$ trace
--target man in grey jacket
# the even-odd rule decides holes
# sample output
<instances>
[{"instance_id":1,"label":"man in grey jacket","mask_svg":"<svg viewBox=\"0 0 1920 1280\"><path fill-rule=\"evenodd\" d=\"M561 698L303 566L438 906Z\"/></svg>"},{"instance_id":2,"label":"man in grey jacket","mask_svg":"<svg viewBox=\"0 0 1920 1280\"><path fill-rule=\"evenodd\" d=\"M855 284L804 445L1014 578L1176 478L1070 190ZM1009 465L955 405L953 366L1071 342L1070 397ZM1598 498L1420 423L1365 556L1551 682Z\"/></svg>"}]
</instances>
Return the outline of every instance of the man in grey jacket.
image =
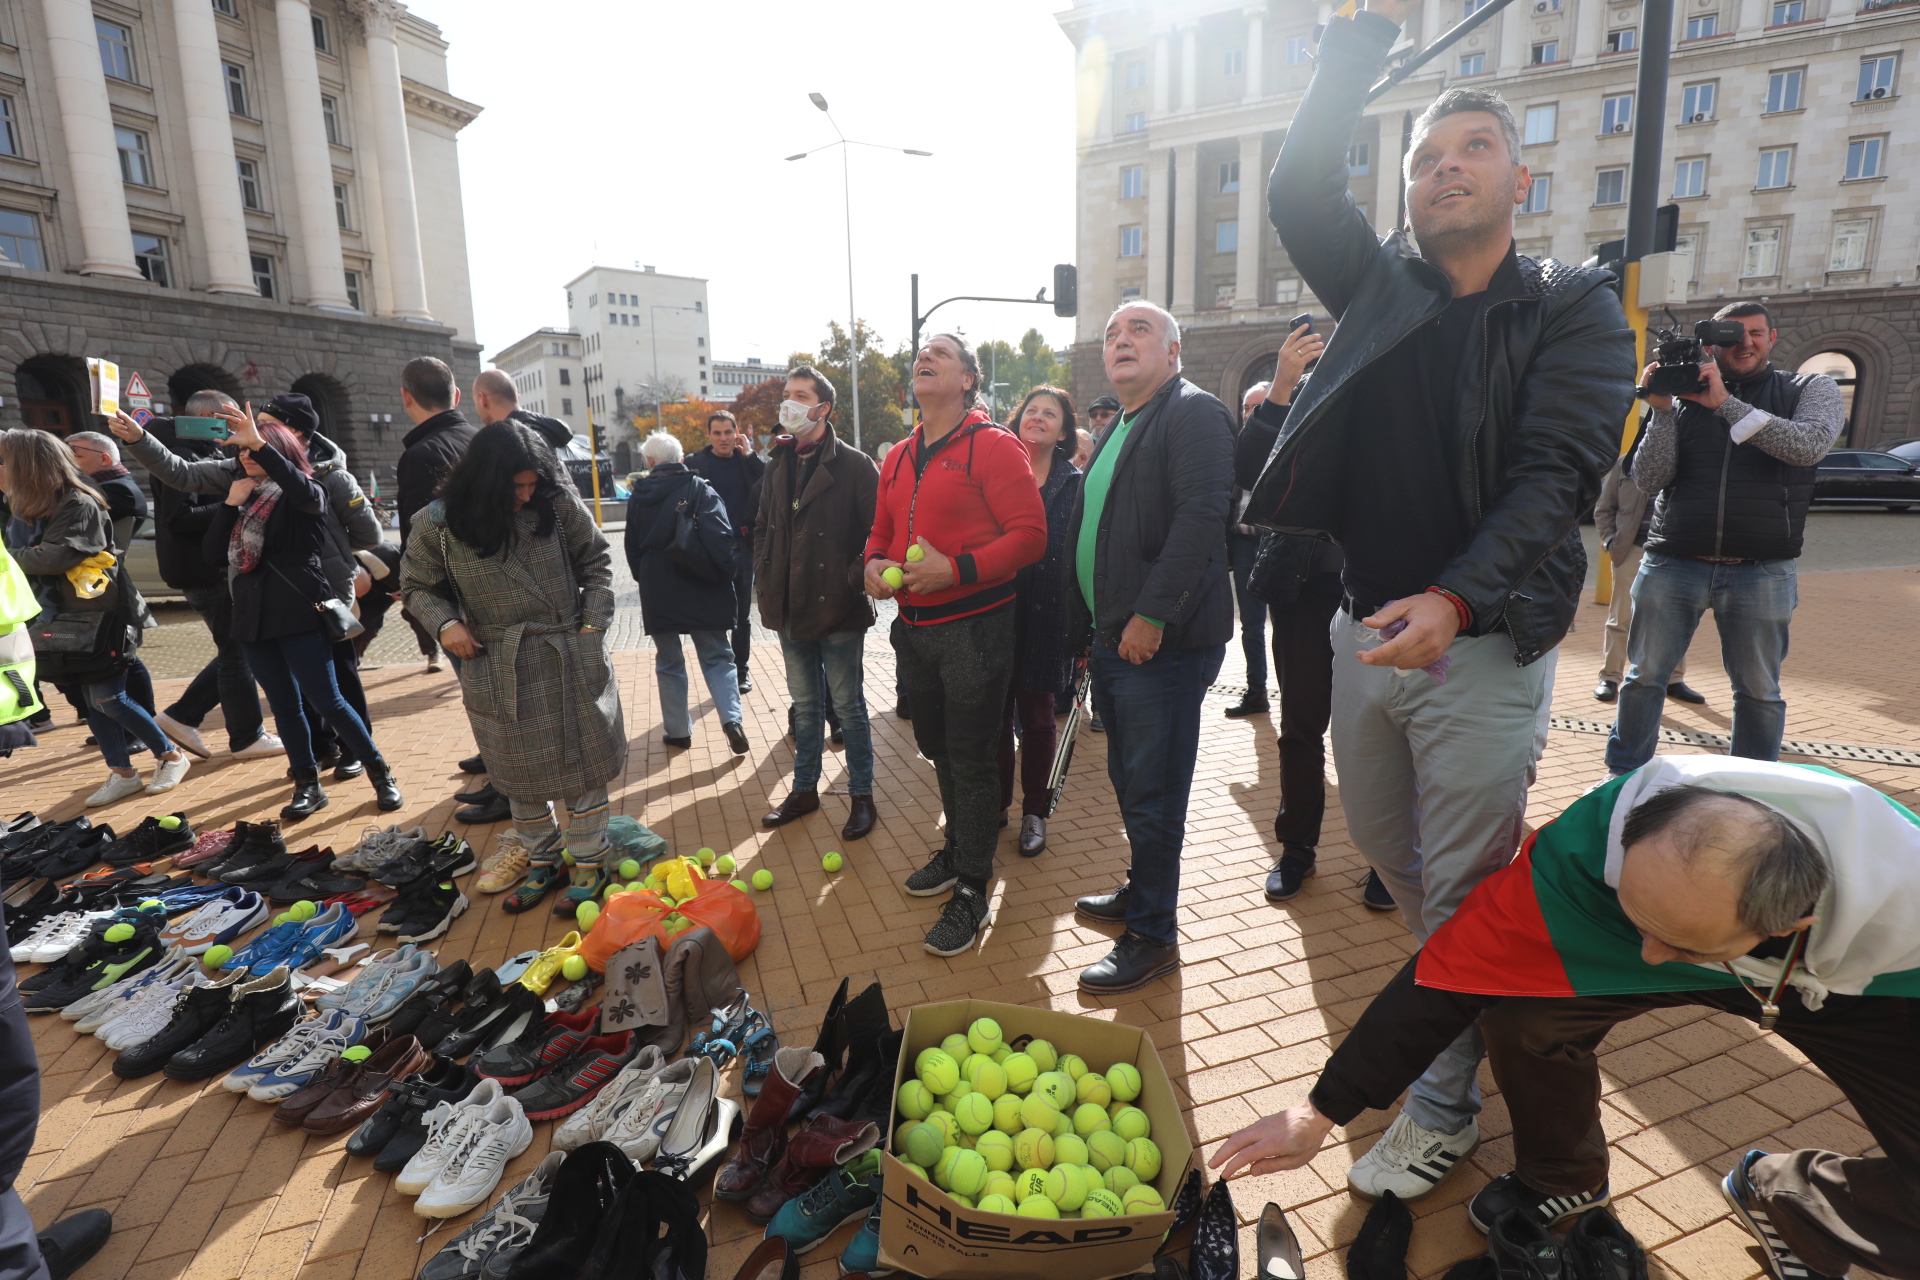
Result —
<instances>
[{"instance_id":1,"label":"man in grey jacket","mask_svg":"<svg viewBox=\"0 0 1920 1280\"><path fill-rule=\"evenodd\" d=\"M1634 452L1630 450L1606 475L1593 515L1600 544L1612 563L1612 589L1604 632L1603 665L1593 695L1599 702L1615 702L1626 661L1628 636L1633 612L1632 589L1644 552L1644 543L1652 516L1652 503L1627 472ZM1684 683L1685 661L1684 653L1672 672L1666 691L1669 698L1696 705L1705 703L1705 697Z\"/></svg>"}]
</instances>

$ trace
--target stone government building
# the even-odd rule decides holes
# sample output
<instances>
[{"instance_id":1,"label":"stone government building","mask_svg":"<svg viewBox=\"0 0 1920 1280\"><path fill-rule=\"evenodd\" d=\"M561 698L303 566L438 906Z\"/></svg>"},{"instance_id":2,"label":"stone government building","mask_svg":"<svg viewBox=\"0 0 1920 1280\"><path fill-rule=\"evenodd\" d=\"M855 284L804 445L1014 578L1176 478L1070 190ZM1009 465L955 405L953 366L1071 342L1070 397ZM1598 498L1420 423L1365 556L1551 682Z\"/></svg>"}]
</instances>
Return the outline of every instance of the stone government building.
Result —
<instances>
[{"instance_id":1,"label":"stone government building","mask_svg":"<svg viewBox=\"0 0 1920 1280\"><path fill-rule=\"evenodd\" d=\"M1688 326L1730 300L1765 296L1781 333L1775 363L1854 375L1852 418L1842 444L1862 448L1920 435L1920 148L1913 108L1898 105L1920 70L1920 0L1677 0L1660 197L1681 206L1679 248L1692 259L1689 305L1674 309ZM1056 16L1078 52L1077 253L1082 304L1073 354L1074 392L1082 400L1107 392L1099 348L1105 317L1124 299L1140 296L1169 307L1181 323L1186 376L1229 402L1270 374L1287 318L1312 310L1323 333L1332 321L1303 285L1265 216L1265 182L1312 72L1316 29L1333 7L1313 0L1084 0ZM1477 83L1499 90L1515 108L1536 188L1515 222L1520 252L1578 262L1624 234L1640 13L1635 0L1513 0L1512 5L1367 109L1348 154L1351 195L1380 229L1401 217L1398 171L1403 130L1448 84ZM1480 0L1427 0L1394 56L1408 55L1476 7Z\"/></svg>"},{"instance_id":2,"label":"stone government building","mask_svg":"<svg viewBox=\"0 0 1920 1280\"><path fill-rule=\"evenodd\" d=\"M418 354L447 360L465 384L478 371L456 136L481 110L446 90L447 47L437 27L384 0L0 0L0 427L41 426L64 435L86 423L85 356L104 356L147 379L158 410L209 386L255 402L288 388L309 394L357 473L389 473L409 425L398 398L399 367Z\"/></svg>"}]
</instances>

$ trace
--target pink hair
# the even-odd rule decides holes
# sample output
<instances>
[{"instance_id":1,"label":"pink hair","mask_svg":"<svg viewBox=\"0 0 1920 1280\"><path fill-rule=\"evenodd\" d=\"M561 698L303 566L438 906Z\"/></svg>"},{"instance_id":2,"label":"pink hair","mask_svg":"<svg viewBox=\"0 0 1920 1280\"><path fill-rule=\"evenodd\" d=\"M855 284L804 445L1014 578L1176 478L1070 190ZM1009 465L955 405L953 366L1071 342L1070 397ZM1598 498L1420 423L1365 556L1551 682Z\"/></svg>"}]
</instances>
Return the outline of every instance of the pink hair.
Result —
<instances>
[{"instance_id":1,"label":"pink hair","mask_svg":"<svg viewBox=\"0 0 1920 1280\"><path fill-rule=\"evenodd\" d=\"M312 475L312 468L306 449L297 436L289 427L267 419L256 424L263 441L304 474Z\"/></svg>"}]
</instances>

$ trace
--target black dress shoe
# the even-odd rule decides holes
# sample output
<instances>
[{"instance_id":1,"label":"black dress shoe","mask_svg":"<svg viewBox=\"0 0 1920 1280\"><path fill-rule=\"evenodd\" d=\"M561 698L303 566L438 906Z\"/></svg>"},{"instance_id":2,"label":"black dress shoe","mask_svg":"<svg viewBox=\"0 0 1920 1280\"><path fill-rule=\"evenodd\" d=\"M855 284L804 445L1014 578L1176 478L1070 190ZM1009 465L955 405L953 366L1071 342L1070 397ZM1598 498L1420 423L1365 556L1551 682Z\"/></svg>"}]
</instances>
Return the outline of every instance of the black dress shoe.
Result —
<instances>
[{"instance_id":1,"label":"black dress shoe","mask_svg":"<svg viewBox=\"0 0 1920 1280\"><path fill-rule=\"evenodd\" d=\"M877 822L877 811L871 795L856 795L851 797L851 807L849 819L842 829L843 840L852 841L862 839L870 834Z\"/></svg>"},{"instance_id":2,"label":"black dress shoe","mask_svg":"<svg viewBox=\"0 0 1920 1280\"><path fill-rule=\"evenodd\" d=\"M326 807L330 802L319 780L319 769L293 769L295 788L293 798L280 810L280 819L288 821L303 819Z\"/></svg>"},{"instance_id":3,"label":"black dress shoe","mask_svg":"<svg viewBox=\"0 0 1920 1280\"><path fill-rule=\"evenodd\" d=\"M483 757L477 754L459 761L457 767L461 772L471 774L485 774L487 771Z\"/></svg>"},{"instance_id":4,"label":"black dress shoe","mask_svg":"<svg viewBox=\"0 0 1920 1280\"><path fill-rule=\"evenodd\" d=\"M1094 994L1114 994L1135 990L1177 969L1180 964L1178 942L1161 944L1129 931L1123 934L1109 954L1081 973L1079 989Z\"/></svg>"},{"instance_id":5,"label":"black dress shoe","mask_svg":"<svg viewBox=\"0 0 1920 1280\"><path fill-rule=\"evenodd\" d=\"M1376 911L1387 911L1394 910L1396 906L1391 894L1386 888L1377 871L1371 869L1362 889L1362 901L1365 906Z\"/></svg>"},{"instance_id":6,"label":"black dress shoe","mask_svg":"<svg viewBox=\"0 0 1920 1280\"><path fill-rule=\"evenodd\" d=\"M1707 702L1706 697L1681 681L1676 681L1669 684L1666 689L1666 697L1693 705L1703 705Z\"/></svg>"},{"instance_id":7,"label":"black dress shoe","mask_svg":"<svg viewBox=\"0 0 1920 1280\"><path fill-rule=\"evenodd\" d=\"M511 817L510 801L507 797L496 792L494 799L483 805L478 805L458 810L455 815L456 821L469 825L484 825L504 821Z\"/></svg>"},{"instance_id":8,"label":"black dress shoe","mask_svg":"<svg viewBox=\"0 0 1920 1280\"><path fill-rule=\"evenodd\" d=\"M1605 703L1613 703L1617 701L1618 693L1618 681L1603 679L1594 687L1593 697L1598 701Z\"/></svg>"},{"instance_id":9,"label":"black dress shoe","mask_svg":"<svg viewBox=\"0 0 1920 1280\"><path fill-rule=\"evenodd\" d=\"M332 776L334 781L341 782L353 780L363 775L366 771L366 766L362 761L355 760L341 762L334 770Z\"/></svg>"},{"instance_id":10,"label":"black dress shoe","mask_svg":"<svg viewBox=\"0 0 1920 1280\"><path fill-rule=\"evenodd\" d=\"M113 1218L107 1210L94 1208L81 1211L59 1219L36 1237L39 1251L51 1280L66 1280L95 1255L107 1243L113 1228Z\"/></svg>"},{"instance_id":11,"label":"black dress shoe","mask_svg":"<svg viewBox=\"0 0 1920 1280\"><path fill-rule=\"evenodd\" d=\"M1035 857L1045 849L1047 837L1045 817L1037 815L1025 815L1022 822L1018 845L1019 854L1024 857Z\"/></svg>"},{"instance_id":12,"label":"black dress shoe","mask_svg":"<svg viewBox=\"0 0 1920 1280\"><path fill-rule=\"evenodd\" d=\"M843 745L845 741L844 728L838 724L832 724L830 728L829 738L831 743L835 745Z\"/></svg>"},{"instance_id":13,"label":"black dress shoe","mask_svg":"<svg viewBox=\"0 0 1920 1280\"><path fill-rule=\"evenodd\" d=\"M377 810L381 812L392 812L404 807L404 799L390 768L384 760L376 760L366 765L366 774L374 790Z\"/></svg>"},{"instance_id":14,"label":"black dress shoe","mask_svg":"<svg viewBox=\"0 0 1920 1280\"><path fill-rule=\"evenodd\" d=\"M737 721L723 723L723 732L733 753L737 755L747 754L750 749L750 745L741 723Z\"/></svg>"},{"instance_id":15,"label":"black dress shoe","mask_svg":"<svg viewBox=\"0 0 1920 1280\"><path fill-rule=\"evenodd\" d=\"M753 686L751 679L744 672L739 674L737 682L738 693L745 694L752 692Z\"/></svg>"},{"instance_id":16,"label":"black dress shoe","mask_svg":"<svg viewBox=\"0 0 1920 1280\"><path fill-rule=\"evenodd\" d=\"M1388 1191L1370 1208L1348 1252L1347 1269L1349 1280L1399 1280L1407 1274L1406 1260L1414 1224L1411 1212L1395 1193ZM1558 1268L1538 1276L1537 1280L1561 1280ZM1536 1279L1535 1273L1523 1273L1531 1280Z\"/></svg>"},{"instance_id":17,"label":"black dress shoe","mask_svg":"<svg viewBox=\"0 0 1920 1280\"><path fill-rule=\"evenodd\" d=\"M666 746L682 749L690 749L692 742L691 736L677 737L664 734L661 740Z\"/></svg>"},{"instance_id":18,"label":"black dress shoe","mask_svg":"<svg viewBox=\"0 0 1920 1280\"><path fill-rule=\"evenodd\" d=\"M1239 703L1226 709L1224 714L1230 718L1239 718L1267 712L1271 709L1265 690L1249 688Z\"/></svg>"},{"instance_id":19,"label":"black dress shoe","mask_svg":"<svg viewBox=\"0 0 1920 1280\"><path fill-rule=\"evenodd\" d=\"M1288 845L1283 847L1283 853L1267 876L1264 888L1266 898L1273 902L1286 902L1297 896L1302 890L1305 880L1315 874L1316 854L1313 849Z\"/></svg>"},{"instance_id":20,"label":"black dress shoe","mask_svg":"<svg viewBox=\"0 0 1920 1280\"><path fill-rule=\"evenodd\" d=\"M1085 896L1075 902L1075 915L1100 923L1124 923L1126 916L1131 890L1130 883L1125 883L1109 894Z\"/></svg>"},{"instance_id":21,"label":"black dress shoe","mask_svg":"<svg viewBox=\"0 0 1920 1280\"><path fill-rule=\"evenodd\" d=\"M817 790L792 790L776 809L763 815L761 820L763 827L771 828L783 825L798 818L817 811L820 807Z\"/></svg>"},{"instance_id":22,"label":"black dress shoe","mask_svg":"<svg viewBox=\"0 0 1920 1280\"><path fill-rule=\"evenodd\" d=\"M455 794L454 799L460 805L486 805L502 794L488 781L479 786Z\"/></svg>"}]
</instances>

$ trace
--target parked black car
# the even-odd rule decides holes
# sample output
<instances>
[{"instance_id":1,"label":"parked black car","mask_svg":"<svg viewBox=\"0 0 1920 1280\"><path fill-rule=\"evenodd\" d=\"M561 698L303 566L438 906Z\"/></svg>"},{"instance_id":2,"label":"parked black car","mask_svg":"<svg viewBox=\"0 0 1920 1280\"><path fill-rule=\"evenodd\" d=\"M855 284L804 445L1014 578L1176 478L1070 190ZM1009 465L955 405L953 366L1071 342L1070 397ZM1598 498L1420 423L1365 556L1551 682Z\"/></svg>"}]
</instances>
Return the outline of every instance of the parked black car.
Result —
<instances>
[{"instance_id":1,"label":"parked black car","mask_svg":"<svg viewBox=\"0 0 1920 1280\"><path fill-rule=\"evenodd\" d=\"M1890 453L1860 450L1837 450L1829 453L1819 466L1814 482L1813 499L1814 503L1831 503L1884 505L1888 511L1903 512L1920 502L1920 463Z\"/></svg>"},{"instance_id":2,"label":"parked black car","mask_svg":"<svg viewBox=\"0 0 1920 1280\"><path fill-rule=\"evenodd\" d=\"M1884 451L1911 463L1920 463L1920 440L1909 440L1884 447Z\"/></svg>"}]
</instances>

